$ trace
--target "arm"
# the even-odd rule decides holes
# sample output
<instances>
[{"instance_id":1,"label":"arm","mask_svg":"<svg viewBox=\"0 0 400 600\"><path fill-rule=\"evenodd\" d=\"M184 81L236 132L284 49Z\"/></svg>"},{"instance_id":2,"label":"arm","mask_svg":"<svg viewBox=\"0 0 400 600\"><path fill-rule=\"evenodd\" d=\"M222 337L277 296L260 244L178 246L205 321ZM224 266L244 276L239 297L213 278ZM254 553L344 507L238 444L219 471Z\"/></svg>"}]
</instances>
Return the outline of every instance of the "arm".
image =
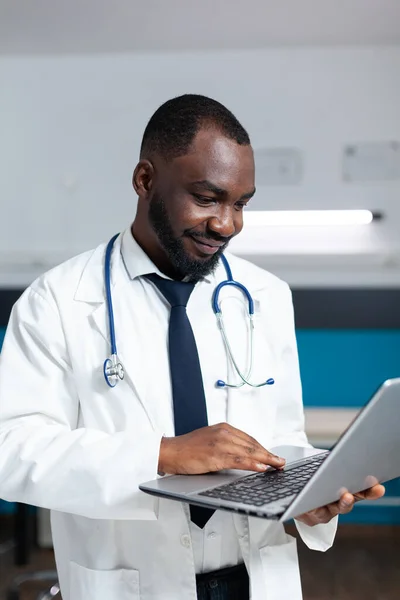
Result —
<instances>
[{"instance_id":1,"label":"arm","mask_svg":"<svg viewBox=\"0 0 400 600\"><path fill-rule=\"evenodd\" d=\"M156 477L161 434L154 432L142 434L136 431L124 431L111 434L78 426L79 402L61 323L57 308L51 297L28 288L12 310L0 361L0 497L10 501L16 501L51 509L94 518L115 519L155 519L154 500L138 490L138 483Z\"/></svg>"}]
</instances>

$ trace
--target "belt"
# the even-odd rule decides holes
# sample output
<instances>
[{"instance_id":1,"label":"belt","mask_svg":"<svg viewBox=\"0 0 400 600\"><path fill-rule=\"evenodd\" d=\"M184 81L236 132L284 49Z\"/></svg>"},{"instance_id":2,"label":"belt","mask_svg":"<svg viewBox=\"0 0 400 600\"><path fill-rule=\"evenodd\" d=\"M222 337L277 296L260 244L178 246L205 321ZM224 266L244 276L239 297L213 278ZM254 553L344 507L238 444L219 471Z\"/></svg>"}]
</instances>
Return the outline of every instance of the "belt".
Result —
<instances>
[{"instance_id":1,"label":"belt","mask_svg":"<svg viewBox=\"0 0 400 600\"><path fill-rule=\"evenodd\" d=\"M240 565L229 567L206 573L196 575L197 592L198 591L220 587L225 588L231 584L235 586L240 582L247 591L248 587L249 581L247 570L244 564L240 564Z\"/></svg>"}]
</instances>

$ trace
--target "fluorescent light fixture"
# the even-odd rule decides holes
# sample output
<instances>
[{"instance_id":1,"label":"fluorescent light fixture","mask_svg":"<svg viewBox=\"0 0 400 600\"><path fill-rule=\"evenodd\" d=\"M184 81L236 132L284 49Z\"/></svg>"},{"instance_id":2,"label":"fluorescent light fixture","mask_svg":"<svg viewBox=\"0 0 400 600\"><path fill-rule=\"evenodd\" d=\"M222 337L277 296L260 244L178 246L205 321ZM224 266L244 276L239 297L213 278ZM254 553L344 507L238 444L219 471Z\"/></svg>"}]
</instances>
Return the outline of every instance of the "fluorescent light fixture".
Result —
<instances>
[{"instance_id":1,"label":"fluorescent light fixture","mask_svg":"<svg viewBox=\"0 0 400 600\"><path fill-rule=\"evenodd\" d=\"M273 227L278 226L282 227L335 226L360 225L365 225L370 223L375 219L379 219L383 215L367 210L307 210L291 211L287 210L283 211L255 211L247 210L244 214L244 222L245 226L256 226Z\"/></svg>"}]
</instances>

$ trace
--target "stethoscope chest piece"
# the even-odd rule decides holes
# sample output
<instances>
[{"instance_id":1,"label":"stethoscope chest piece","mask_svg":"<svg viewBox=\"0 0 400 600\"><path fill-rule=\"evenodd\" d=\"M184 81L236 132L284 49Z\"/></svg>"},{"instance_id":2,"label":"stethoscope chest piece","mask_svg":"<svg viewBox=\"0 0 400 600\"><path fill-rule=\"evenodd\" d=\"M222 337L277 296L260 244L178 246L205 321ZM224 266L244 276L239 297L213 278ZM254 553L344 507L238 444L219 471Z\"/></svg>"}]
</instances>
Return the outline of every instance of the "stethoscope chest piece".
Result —
<instances>
[{"instance_id":1,"label":"stethoscope chest piece","mask_svg":"<svg viewBox=\"0 0 400 600\"><path fill-rule=\"evenodd\" d=\"M113 354L112 356L104 361L103 370L105 380L109 387L115 387L118 382L124 380L124 370L122 364L120 363L117 355Z\"/></svg>"}]
</instances>

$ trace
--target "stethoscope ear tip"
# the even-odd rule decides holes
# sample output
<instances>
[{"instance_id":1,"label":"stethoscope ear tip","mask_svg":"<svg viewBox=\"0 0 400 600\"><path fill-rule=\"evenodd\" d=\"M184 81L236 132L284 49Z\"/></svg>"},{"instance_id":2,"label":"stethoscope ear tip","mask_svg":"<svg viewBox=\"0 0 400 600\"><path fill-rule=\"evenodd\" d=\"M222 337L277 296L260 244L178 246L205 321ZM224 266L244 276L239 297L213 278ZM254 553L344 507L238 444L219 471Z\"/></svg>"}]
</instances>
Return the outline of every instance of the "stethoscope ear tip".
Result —
<instances>
[{"instance_id":1,"label":"stethoscope ear tip","mask_svg":"<svg viewBox=\"0 0 400 600\"><path fill-rule=\"evenodd\" d=\"M275 382L276 381L272 378L269 378L266 382L267 385L273 385Z\"/></svg>"},{"instance_id":2,"label":"stethoscope ear tip","mask_svg":"<svg viewBox=\"0 0 400 600\"><path fill-rule=\"evenodd\" d=\"M216 386L221 388L226 386L226 383L222 380L217 380L216 385Z\"/></svg>"}]
</instances>

